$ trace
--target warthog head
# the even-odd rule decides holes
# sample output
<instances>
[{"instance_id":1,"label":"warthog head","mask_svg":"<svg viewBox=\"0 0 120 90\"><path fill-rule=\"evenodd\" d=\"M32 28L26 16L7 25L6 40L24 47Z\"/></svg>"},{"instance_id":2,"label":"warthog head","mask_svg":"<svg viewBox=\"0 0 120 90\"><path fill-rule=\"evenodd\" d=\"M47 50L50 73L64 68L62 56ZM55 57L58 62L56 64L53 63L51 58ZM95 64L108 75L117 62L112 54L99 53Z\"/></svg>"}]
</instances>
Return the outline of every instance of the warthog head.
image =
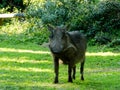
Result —
<instances>
[{"instance_id":1,"label":"warthog head","mask_svg":"<svg viewBox=\"0 0 120 90\"><path fill-rule=\"evenodd\" d=\"M56 27L49 25L48 24L48 28L51 33L49 39L50 37L50 40L49 47L52 52L52 53L57 54L58 53L62 53L66 47L67 45L68 40L69 42L68 38L69 39L67 34L66 31L66 26L62 27Z\"/></svg>"}]
</instances>

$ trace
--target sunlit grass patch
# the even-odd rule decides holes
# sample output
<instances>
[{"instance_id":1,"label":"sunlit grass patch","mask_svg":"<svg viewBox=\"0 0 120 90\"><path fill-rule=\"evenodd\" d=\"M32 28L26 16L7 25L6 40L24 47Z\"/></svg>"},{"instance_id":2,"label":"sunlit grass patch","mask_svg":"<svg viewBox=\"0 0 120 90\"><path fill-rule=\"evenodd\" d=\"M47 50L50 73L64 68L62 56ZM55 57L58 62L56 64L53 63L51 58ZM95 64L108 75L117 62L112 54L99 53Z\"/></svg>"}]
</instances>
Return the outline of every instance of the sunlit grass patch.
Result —
<instances>
[{"instance_id":1,"label":"sunlit grass patch","mask_svg":"<svg viewBox=\"0 0 120 90\"><path fill-rule=\"evenodd\" d=\"M99 52L93 53L87 52L86 55L89 56L120 56L120 53L107 52Z\"/></svg>"},{"instance_id":2,"label":"sunlit grass patch","mask_svg":"<svg viewBox=\"0 0 120 90\"><path fill-rule=\"evenodd\" d=\"M116 72L120 72L120 68L87 68L85 69L87 73L105 73Z\"/></svg>"},{"instance_id":3,"label":"sunlit grass patch","mask_svg":"<svg viewBox=\"0 0 120 90\"><path fill-rule=\"evenodd\" d=\"M22 57L21 60L11 59L10 59L6 57L7 58L0 58L0 61L3 62L11 62L15 63L13 62L20 63L31 63L35 64L46 63L52 63L50 61L46 60L27 60Z\"/></svg>"},{"instance_id":4,"label":"sunlit grass patch","mask_svg":"<svg viewBox=\"0 0 120 90\"><path fill-rule=\"evenodd\" d=\"M30 53L43 54L50 54L50 52L46 51L39 51L27 50L18 49L8 48L0 48L0 51L3 52L12 52L25 53Z\"/></svg>"},{"instance_id":5,"label":"sunlit grass patch","mask_svg":"<svg viewBox=\"0 0 120 90\"><path fill-rule=\"evenodd\" d=\"M35 68L28 68L16 67L1 67L0 71L1 69L4 70L8 70L12 71L10 70L15 71L19 71L32 72L51 72L53 71L49 69L45 69Z\"/></svg>"}]
</instances>

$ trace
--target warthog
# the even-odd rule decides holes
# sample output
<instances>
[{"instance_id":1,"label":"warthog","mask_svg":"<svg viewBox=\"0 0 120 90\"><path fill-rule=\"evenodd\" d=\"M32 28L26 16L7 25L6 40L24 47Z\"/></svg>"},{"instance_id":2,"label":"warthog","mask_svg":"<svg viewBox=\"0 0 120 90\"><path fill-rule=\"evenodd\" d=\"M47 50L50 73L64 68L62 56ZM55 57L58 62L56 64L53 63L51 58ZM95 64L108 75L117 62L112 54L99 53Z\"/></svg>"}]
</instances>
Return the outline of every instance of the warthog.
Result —
<instances>
[{"instance_id":1,"label":"warthog","mask_svg":"<svg viewBox=\"0 0 120 90\"><path fill-rule=\"evenodd\" d=\"M86 44L86 40L84 36L78 31L74 31L68 32L66 31L67 27L63 26L65 27L58 27L60 26L55 27L51 25L48 25L48 28L51 33L49 39L50 37L49 47L53 56L54 60L54 68L55 76L54 83L58 83L59 66L59 59L63 61L63 65L64 64L68 65L68 82L73 82L72 79L72 78L75 79L76 69L76 64L79 63L80 63L81 67L80 66L81 80L84 80L83 72L84 70L85 57L85 53L87 45ZM73 76L71 75L73 72Z\"/></svg>"}]
</instances>

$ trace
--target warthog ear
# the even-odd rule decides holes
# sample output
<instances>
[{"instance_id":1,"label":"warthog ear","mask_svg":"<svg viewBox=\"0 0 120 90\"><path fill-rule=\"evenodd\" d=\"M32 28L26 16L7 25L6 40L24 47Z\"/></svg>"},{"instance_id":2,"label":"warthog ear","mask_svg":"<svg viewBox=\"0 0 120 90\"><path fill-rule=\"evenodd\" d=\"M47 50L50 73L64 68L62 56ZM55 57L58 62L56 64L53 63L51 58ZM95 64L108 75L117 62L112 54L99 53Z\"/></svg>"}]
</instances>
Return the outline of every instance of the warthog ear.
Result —
<instances>
[{"instance_id":1,"label":"warthog ear","mask_svg":"<svg viewBox=\"0 0 120 90\"><path fill-rule=\"evenodd\" d=\"M66 25L62 28L66 31L69 31L70 27L69 23L68 25Z\"/></svg>"},{"instance_id":2,"label":"warthog ear","mask_svg":"<svg viewBox=\"0 0 120 90\"><path fill-rule=\"evenodd\" d=\"M53 25L49 24L47 25L48 29L48 30L52 31L56 29L55 28Z\"/></svg>"}]
</instances>

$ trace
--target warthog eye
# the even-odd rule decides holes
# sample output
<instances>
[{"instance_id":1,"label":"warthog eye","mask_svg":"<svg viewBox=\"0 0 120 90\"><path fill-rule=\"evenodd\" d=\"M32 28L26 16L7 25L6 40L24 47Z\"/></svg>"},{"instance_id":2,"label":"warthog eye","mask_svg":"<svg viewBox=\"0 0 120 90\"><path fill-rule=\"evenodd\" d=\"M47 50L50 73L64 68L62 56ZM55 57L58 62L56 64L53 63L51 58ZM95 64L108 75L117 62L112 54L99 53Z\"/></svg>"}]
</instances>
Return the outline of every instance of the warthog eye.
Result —
<instances>
[{"instance_id":1,"label":"warthog eye","mask_svg":"<svg viewBox=\"0 0 120 90\"><path fill-rule=\"evenodd\" d=\"M53 34L50 34L49 38L53 38Z\"/></svg>"},{"instance_id":2,"label":"warthog eye","mask_svg":"<svg viewBox=\"0 0 120 90\"><path fill-rule=\"evenodd\" d=\"M66 34L64 33L63 32L62 39L65 39L66 38Z\"/></svg>"}]
</instances>

